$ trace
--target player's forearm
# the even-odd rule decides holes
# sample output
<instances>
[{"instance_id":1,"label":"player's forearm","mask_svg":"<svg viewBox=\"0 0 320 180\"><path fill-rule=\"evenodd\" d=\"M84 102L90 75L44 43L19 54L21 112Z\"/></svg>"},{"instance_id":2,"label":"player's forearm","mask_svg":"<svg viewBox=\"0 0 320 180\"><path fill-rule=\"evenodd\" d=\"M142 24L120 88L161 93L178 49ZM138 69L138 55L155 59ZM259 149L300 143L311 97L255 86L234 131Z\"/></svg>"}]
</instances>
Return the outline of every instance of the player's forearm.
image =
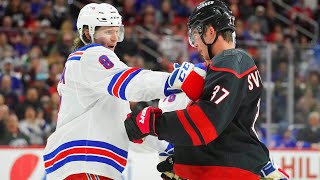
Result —
<instances>
[{"instance_id":1,"label":"player's forearm","mask_svg":"<svg viewBox=\"0 0 320 180\"><path fill-rule=\"evenodd\" d=\"M175 113L177 112L170 112L168 113L164 113L162 118L156 121L156 131L160 140L165 140L175 145L192 146L193 146L198 143L201 144L201 141L195 137L197 135L190 136L186 129L188 129L180 122Z\"/></svg>"},{"instance_id":2,"label":"player's forearm","mask_svg":"<svg viewBox=\"0 0 320 180\"><path fill-rule=\"evenodd\" d=\"M125 92L127 100L136 102L143 101L149 101L155 99L160 99L165 97L165 84L167 79L169 75L169 73L162 72L158 72L146 70L142 70L134 79L132 79L125 90Z\"/></svg>"}]
</instances>

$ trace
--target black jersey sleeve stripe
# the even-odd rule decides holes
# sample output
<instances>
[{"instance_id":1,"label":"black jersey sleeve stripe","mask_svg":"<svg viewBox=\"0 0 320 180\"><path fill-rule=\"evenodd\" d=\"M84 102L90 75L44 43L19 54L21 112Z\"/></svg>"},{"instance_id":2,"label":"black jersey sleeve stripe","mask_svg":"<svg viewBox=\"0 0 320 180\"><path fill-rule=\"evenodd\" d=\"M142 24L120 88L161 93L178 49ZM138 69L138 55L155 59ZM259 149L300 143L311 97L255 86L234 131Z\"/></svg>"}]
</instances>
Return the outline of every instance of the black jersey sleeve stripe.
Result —
<instances>
[{"instance_id":1,"label":"black jersey sleeve stripe","mask_svg":"<svg viewBox=\"0 0 320 180\"><path fill-rule=\"evenodd\" d=\"M184 113L186 118L191 126L194 130L198 136L201 142L201 145L204 145L205 143L204 139L199 129L198 128L191 119L191 118L186 110L184 110Z\"/></svg>"},{"instance_id":2,"label":"black jersey sleeve stripe","mask_svg":"<svg viewBox=\"0 0 320 180\"><path fill-rule=\"evenodd\" d=\"M255 65L246 71L240 74L239 74L235 71L231 69L227 68L213 67L215 66L210 65L210 69L212 69L214 71L219 71L228 72L233 74L239 79L240 79L248 74L253 71L257 69L257 66Z\"/></svg>"},{"instance_id":3,"label":"black jersey sleeve stripe","mask_svg":"<svg viewBox=\"0 0 320 180\"><path fill-rule=\"evenodd\" d=\"M200 132L205 144L202 145L206 145L212 141L217 138L217 134L216 130L214 126L211 122L210 120L200 107L196 104L191 105L193 106L188 106L187 109L186 109L191 119L195 125L197 129L199 129Z\"/></svg>"},{"instance_id":4,"label":"black jersey sleeve stripe","mask_svg":"<svg viewBox=\"0 0 320 180\"><path fill-rule=\"evenodd\" d=\"M201 141L199 137L188 121L187 118L186 118L183 110L180 110L176 111L176 113L178 118L185 130L187 132L191 139L194 146L196 146L201 145Z\"/></svg>"}]
</instances>

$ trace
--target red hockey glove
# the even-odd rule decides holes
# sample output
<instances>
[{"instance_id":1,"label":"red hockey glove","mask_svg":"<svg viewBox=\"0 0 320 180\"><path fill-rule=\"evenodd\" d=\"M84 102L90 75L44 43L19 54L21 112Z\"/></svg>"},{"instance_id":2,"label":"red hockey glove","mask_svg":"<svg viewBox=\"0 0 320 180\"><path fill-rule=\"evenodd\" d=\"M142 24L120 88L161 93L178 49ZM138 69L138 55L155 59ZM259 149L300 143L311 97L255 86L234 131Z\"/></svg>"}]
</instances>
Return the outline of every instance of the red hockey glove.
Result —
<instances>
[{"instance_id":1,"label":"red hockey glove","mask_svg":"<svg viewBox=\"0 0 320 180\"><path fill-rule=\"evenodd\" d=\"M201 96L204 85L204 77L206 76L206 72L205 67L196 66L190 63L186 62L184 62L181 66L175 62L174 67L175 68L169 77L168 80L169 85L171 89L182 89L191 100L195 101Z\"/></svg>"},{"instance_id":2,"label":"red hockey glove","mask_svg":"<svg viewBox=\"0 0 320 180\"><path fill-rule=\"evenodd\" d=\"M127 114L127 118L124 123L125 125L126 131L130 141L137 143L142 143L142 138L148 135L152 135L157 136L155 129L155 121L160 118L161 118L162 114L162 110L158 108L155 108L150 106L145 108L138 114L134 113Z\"/></svg>"}]
</instances>

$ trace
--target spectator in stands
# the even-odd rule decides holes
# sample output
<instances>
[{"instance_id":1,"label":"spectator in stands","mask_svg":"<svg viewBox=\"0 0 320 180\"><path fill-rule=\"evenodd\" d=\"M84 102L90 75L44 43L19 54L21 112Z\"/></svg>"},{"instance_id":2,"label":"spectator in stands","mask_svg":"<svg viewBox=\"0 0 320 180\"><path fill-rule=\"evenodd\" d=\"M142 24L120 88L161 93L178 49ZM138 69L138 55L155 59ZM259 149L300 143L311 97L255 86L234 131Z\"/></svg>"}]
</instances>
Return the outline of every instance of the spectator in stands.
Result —
<instances>
[{"instance_id":1,"label":"spectator in stands","mask_svg":"<svg viewBox=\"0 0 320 180\"><path fill-rule=\"evenodd\" d=\"M157 33L158 27L158 23L156 19L155 18L155 10L153 6L149 4L144 9L142 13L141 20L141 26L144 30L145 32L141 37L141 43L148 47L149 48L157 51L158 50L158 46L157 41L159 40L158 37L153 34L153 33ZM156 58L148 53L147 51L143 50L141 52L142 57L146 60L146 68L154 70L158 69L157 64L157 58Z\"/></svg>"},{"instance_id":2,"label":"spectator in stands","mask_svg":"<svg viewBox=\"0 0 320 180\"><path fill-rule=\"evenodd\" d=\"M253 44L258 45L263 41L264 41L264 35L263 35L261 30L262 30L261 24L262 23L257 20L257 21L252 22L250 26L250 28L248 32L249 32L249 38L248 38Z\"/></svg>"},{"instance_id":3,"label":"spectator in stands","mask_svg":"<svg viewBox=\"0 0 320 180\"><path fill-rule=\"evenodd\" d=\"M305 128L301 129L298 133L297 137L298 143L298 147L309 147L314 148L318 146L319 146L320 140L320 116L319 112L314 112L316 111L312 112L309 115L308 121Z\"/></svg>"},{"instance_id":4,"label":"spectator in stands","mask_svg":"<svg viewBox=\"0 0 320 180\"><path fill-rule=\"evenodd\" d=\"M188 17L191 13L192 9L188 6L188 0L173 0L172 2L172 6L174 10L176 15L182 17Z\"/></svg>"},{"instance_id":5,"label":"spectator in stands","mask_svg":"<svg viewBox=\"0 0 320 180\"><path fill-rule=\"evenodd\" d=\"M12 81L10 76L8 75L3 75L1 78L0 91L1 95L2 93L5 99L5 103L8 105L10 109L14 109L14 107L18 104L19 100L18 101L18 96L12 89Z\"/></svg>"},{"instance_id":6,"label":"spectator in stands","mask_svg":"<svg viewBox=\"0 0 320 180\"><path fill-rule=\"evenodd\" d=\"M21 10L20 8L21 0L11 0L8 5L5 10L5 16L9 16L12 17L13 23L15 27L20 27L24 24L22 11Z\"/></svg>"},{"instance_id":7,"label":"spectator in stands","mask_svg":"<svg viewBox=\"0 0 320 180\"><path fill-rule=\"evenodd\" d=\"M241 0L243 1L239 4L239 8L241 11L240 10L241 18L243 21L247 21L248 18L253 14L254 14L255 10L253 4L252 6L253 2L252 1L254 0Z\"/></svg>"},{"instance_id":8,"label":"spectator in stands","mask_svg":"<svg viewBox=\"0 0 320 180\"><path fill-rule=\"evenodd\" d=\"M49 71L48 78L46 80L46 84L49 88L50 95L51 94L53 94L51 93L56 92L57 84L59 80L61 72L59 69L59 64L57 63L53 63L49 65Z\"/></svg>"},{"instance_id":9,"label":"spectator in stands","mask_svg":"<svg viewBox=\"0 0 320 180\"><path fill-rule=\"evenodd\" d=\"M3 95L3 94L0 93L0 106L5 104L5 99Z\"/></svg>"},{"instance_id":10,"label":"spectator in stands","mask_svg":"<svg viewBox=\"0 0 320 180\"><path fill-rule=\"evenodd\" d=\"M305 2L304 1L306 0L296 0L291 9L288 13L290 18L294 21L302 23L304 22L304 17L302 16L305 16L309 18L313 18L313 14L311 9L309 8L311 7L306 6Z\"/></svg>"},{"instance_id":11,"label":"spectator in stands","mask_svg":"<svg viewBox=\"0 0 320 180\"><path fill-rule=\"evenodd\" d=\"M239 4L239 0L230 0L229 6L234 15L236 19L241 19L241 14Z\"/></svg>"},{"instance_id":12,"label":"spectator in stands","mask_svg":"<svg viewBox=\"0 0 320 180\"><path fill-rule=\"evenodd\" d=\"M58 111L59 110L55 109L51 111L51 115L50 120L51 121L50 125L51 129L51 133L53 133L55 130L57 125L58 115Z\"/></svg>"},{"instance_id":13,"label":"spectator in stands","mask_svg":"<svg viewBox=\"0 0 320 180\"><path fill-rule=\"evenodd\" d=\"M294 137L291 129L290 128L286 128L285 130L276 135L274 135L271 143L270 147L279 148L295 148L296 146L296 141Z\"/></svg>"},{"instance_id":14,"label":"spectator in stands","mask_svg":"<svg viewBox=\"0 0 320 180\"><path fill-rule=\"evenodd\" d=\"M13 21L12 17L8 16L5 16L1 18L1 32L3 32L6 36L8 38L8 42L11 43L13 43L13 37L17 35L17 33L18 32L14 31Z\"/></svg>"},{"instance_id":15,"label":"spectator in stands","mask_svg":"<svg viewBox=\"0 0 320 180\"><path fill-rule=\"evenodd\" d=\"M29 50L30 52L33 46L33 34L31 32L23 31L25 32L18 33L16 39L16 43L15 41L14 47L19 57L21 57L23 55L28 54Z\"/></svg>"},{"instance_id":16,"label":"spectator in stands","mask_svg":"<svg viewBox=\"0 0 320 180\"><path fill-rule=\"evenodd\" d=\"M121 12L119 13L121 14L123 18L123 22L126 24L128 23L130 24L135 22L136 20L136 15L139 13L135 7L135 5L138 3L134 1L136 0L123 0L122 8L123 9L119 8Z\"/></svg>"},{"instance_id":17,"label":"spectator in stands","mask_svg":"<svg viewBox=\"0 0 320 180\"><path fill-rule=\"evenodd\" d=\"M265 13L265 8L263 6L259 5L260 6L257 6L255 10L255 14L253 14L249 17L248 22L249 26L251 26L256 23L258 22L260 24L261 28L262 29L260 29L263 35L265 35L269 33L270 32L267 19Z\"/></svg>"},{"instance_id":18,"label":"spectator in stands","mask_svg":"<svg viewBox=\"0 0 320 180\"><path fill-rule=\"evenodd\" d=\"M15 66L13 58L9 57L6 57L1 64L2 65L1 69L2 75L0 72L0 79L2 79L3 75L7 75L10 76L11 80L11 90L17 94L17 95L21 95L23 90L22 83L22 81L18 77L14 71L14 66Z\"/></svg>"},{"instance_id":19,"label":"spectator in stands","mask_svg":"<svg viewBox=\"0 0 320 180\"><path fill-rule=\"evenodd\" d=\"M37 28L37 24L38 25L36 20L32 13L31 4L28 2L23 2L20 6L22 12L23 18L23 28L25 28L31 31L33 31Z\"/></svg>"},{"instance_id":20,"label":"spectator in stands","mask_svg":"<svg viewBox=\"0 0 320 180\"><path fill-rule=\"evenodd\" d=\"M51 103L51 109L59 109L60 101L60 97L58 93L56 92L52 94L51 95L50 99Z\"/></svg>"},{"instance_id":21,"label":"spectator in stands","mask_svg":"<svg viewBox=\"0 0 320 180\"><path fill-rule=\"evenodd\" d=\"M5 124L8 118L9 114L9 110L8 106L0 103L0 144L1 146L1 141L3 141L5 134L5 128L6 130ZM4 97L1 95L0 93L0 97Z\"/></svg>"},{"instance_id":22,"label":"spectator in stands","mask_svg":"<svg viewBox=\"0 0 320 180\"><path fill-rule=\"evenodd\" d=\"M6 57L12 57L14 55L13 52L13 48L8 42L8 38L5 33L0 31L0 60L5 58Z\"/></svg>"},{"instance_id":23,"label":"spectator in stands","mask_svg":"<svg viewBox=\"0 0 320 180\"><path fill-rule=\"evenodd\" d=\"M6 121L7 120L10 113L9 107L7 105L3 104L4 105L0 105L0 118L2 121Z\"/></svg>"},{"instance_id":24,"label":"spectator in stands","mask_svg":"<svg viewBox=\"0 0 320 180\"><path fill-rule=\"evenodd\" d=\"M37 117L39 112L36 111L33 106L27 106L25 111L25 115L23 120L21 121L19 126L21 131L25 134L30 138L30 143L34 145L44 145L45 143L46 138L48 137L49 133L51 133L51 129L50 125L46 123L46 122L42 117L42 115L39 115L39 117Z\"/></svg>"},{"instance_id":25,"label":"spectator in stands","mask_svg":"<svg viewBox=\"0 0 320 180\"><path fill-rule=\"evenodd\" d=\"M311 90L314 98L316 98L317 101L320 101L320 75L318 71L319 70L314 70L310 72L309 73L307 88Z\"/></svg>"},{"instance_id":26,"label":"spectator in stands","mask_svg":"<svg viewBox=\"0 0 320 180\"><path fill-rule=\"evenodd\" d=\"M26 93L26 99L21 103L20 103L17 105L15 110L17 115L19 119L22 119L24 117L25 111L27 106L32 106L35 108L33 109L38 109L42 108L42 105L39 99L38 90L37 92L36 88L31 87L30 89L29 87Z\"/></svg>"},{"instance_id":27,"label":"spectator in stands","mask_svg":"<svg viewBox=\"0 0 320 180\"><path fill-rule=\"evenodd\" d=\"M42 26L51 27L55 27L57 23L54 18L53 16L53 12L52 5L51 5L48 3L46 4L42 7L41 8L40 14L37 19L41 27Z\"/></svg>"},{"instance_id":28,"label":"spectator in stands","mask_svg":"<svg viewBox=\"0 0 320 180\"><path fill-rule=\"evenodd\" d=\"M272 31L274 28L276 24L280 24L282 22L280 21L276 18L277 12L276 12L272 1L267 1L266 14L265 16L268 23L269 31Z\"/></svg>"},{"instance_id":29,"label":"spectator in stands","mask_svg":"<svg viewBox=\"0 0 320 180\"><path fill-rule=\"evenodd\" d=\"M162 0L161 7L160 11L157 11L156 14L156 19L158 19L161 26L163 26L169 24L173 21L174 17L174 13L171 6L171 1L169 0L164 0L163 2Z\"/></svg>"},{"instance_id":30,"label":"spectator in stands","mask_svg":"<svg viewBox=\"0 0 320 180\"><path fill-rule=\"evenodd\" d=\"M29 137L24 134L24 133L20 131L19 126L19 122L17 117L15 114L11 114L5 124L6 124L6 128L4 138L0 141L0 145L6 145L13 146L17 147L30 145Z\"/></svg>"},{"instance_id":31,"label":"spectator in stands","mask_svg":"<svg viewBox=\"0 0 320 180\"><path fill-rule=\"evenodd\" d=\"M56 0L54 1L53 10L53 17L55 24L55 28L58 29L59 29L64 21L69 18L69 9L67 3L67 1L63 0Z\"/></svg>"},{"instance_id":32,"label":"spectator in stands","mask_svg":"<svg viewBox=\"0 0 320 180\"><path fill-rule=\"evenodd\" d=\"M8 2L4 1L0 1L0 17L2 17L4 16L4 11L6 7ZM0 18L0 19L1 19L2 18Z\"/></svg>"},{"instance_id":33,"label":"spectator in stands","mask_svg":"<svg viewBox=\"0 0 320 180\"><path fill-rule=\"evenodd\" d=\"M63 31L65 32L60 32L56 46L57 50L62 56L67 57L68 57L71 52L72 52L72 48L74 36L74 32L72 31Z\"/></svg>"},{"instance_id":34,"label":"spectator in stands","mask_svg":"<svg viewBox=\"0 0 320 180\"><path fill-rule=\"evenodd\" d=\"M236 19L235 23L236 29L236 37L238 49L239 47L241 48L245 47L245 44L244 44L247 40L251 40L251 38L249 34L249 33L245 27L244 22L240 19Z\"/></svg>"},{"instance_id":35,"label":"spectator in stands","mask_svg":"<svg viewBox=\"0 0 320 180\"><path fill-rule=\"evenodd\" d=\"M315 107L317 107L319 103L314 97L311 89L306 89L304 92L304 94L298 101L296 105L296 109L297 109L296 113L301 115L300 116L304 118L299 120L301 121L297 122L298 123L305 123L305 119L309 118L308 117L308 113L312 111Z\"/></svg>"}]
</instances>

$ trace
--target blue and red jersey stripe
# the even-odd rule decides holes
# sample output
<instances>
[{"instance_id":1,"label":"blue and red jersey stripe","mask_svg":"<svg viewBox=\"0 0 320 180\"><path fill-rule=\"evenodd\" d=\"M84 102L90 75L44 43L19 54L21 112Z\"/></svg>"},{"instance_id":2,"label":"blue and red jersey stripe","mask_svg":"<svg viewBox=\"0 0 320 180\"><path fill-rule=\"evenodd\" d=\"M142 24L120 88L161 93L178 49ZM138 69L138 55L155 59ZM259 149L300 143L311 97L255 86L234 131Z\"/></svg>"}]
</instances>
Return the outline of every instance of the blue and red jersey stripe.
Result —
<instances>
[{"instance_id":1,"label":"blue and red jersey stripe","mask_svg":"<svg viewBox=\"0 0 320 180\"><path fill-rule=\"evenodd\" d=\"M72 60L80 60L81 58L81 57L86 50L90 48L98 46L103 46L99 44L91 44L86 46L85 46L76 50L69 55L67 59L67 61Z\"/></svg>"},{"instance_id":2,"label":"blue and red jersey stripe","mask_svg":"<svg viewBox=\"0 0 320 180\"><path fill-rule=\"evenodd\" d=\"M108 143L99 141L83 140L79 140L75 141L71 141L61 145L49 154L44 155L44 162L46 171L48 174L58 169L64 165L71 162L78 161L83 161L98 162L110 165L116 169L121 173L124 169L127 161L128 152Z\"/></svg>"},{"instance_id":3,"label":"blue and red jersey stripe","mask_svg":"<svg viewBox=\"0 0 320 180\"><path fill-rule=\"evenodd\" d=\"M129 83L142 69L138 68L129 68L127 69L122 71L115 74L111 80L110 84L108 86L108 91L110 95L115 96L122 99L127 100L125 93L126 88Z\"/></svg>"}]
</instances>

